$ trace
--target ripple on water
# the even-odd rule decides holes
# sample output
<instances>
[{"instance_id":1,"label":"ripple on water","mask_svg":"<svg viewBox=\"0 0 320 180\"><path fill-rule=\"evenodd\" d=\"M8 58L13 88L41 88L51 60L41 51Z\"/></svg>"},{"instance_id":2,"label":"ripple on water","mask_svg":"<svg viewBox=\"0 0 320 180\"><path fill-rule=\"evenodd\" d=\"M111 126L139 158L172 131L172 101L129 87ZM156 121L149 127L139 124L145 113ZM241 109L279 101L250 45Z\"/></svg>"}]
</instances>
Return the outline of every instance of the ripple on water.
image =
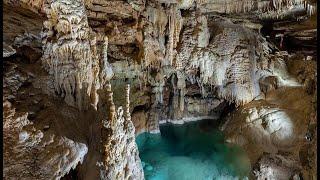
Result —
<instances>
[{"instance_id":1,"label":"ripple on water","mask_svg":"<svg viewBox=\"0 0 320 180\"><path fill-rule=\"evenodd\" d=\"M136 139L139 149L139 153L142 163L146 180L219 180L244 179L249 174L250 168L250 163L246 155L241 149L240 147L230 145L225 143L222 132L214 128L204 129L200 127L203 122L194 122L181 125L164 124L160 126L160 130L161 134L156 134L144 133L139 135Z\"/></svg>"}]
</instances>

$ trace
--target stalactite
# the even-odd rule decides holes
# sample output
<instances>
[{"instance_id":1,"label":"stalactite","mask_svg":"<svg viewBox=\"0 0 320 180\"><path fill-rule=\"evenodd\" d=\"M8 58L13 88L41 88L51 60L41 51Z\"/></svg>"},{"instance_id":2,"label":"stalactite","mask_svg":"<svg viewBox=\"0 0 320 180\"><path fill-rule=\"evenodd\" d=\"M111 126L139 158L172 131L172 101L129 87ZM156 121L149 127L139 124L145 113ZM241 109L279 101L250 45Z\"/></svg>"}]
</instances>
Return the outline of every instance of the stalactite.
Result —
<instances>
[{"instance_id":1,"label":"stalactite","mask_svg":"<svg viewBox=\"0 0 320 180\"><path fill-rule=\"evenodd\" d=\"M44 9L48 19L44 22L43 41L44 45L43 47L44 51L42 59L43 65L52 77L56 93L62 96L69 105L78 107L80 109L86 109L91 104L96 104L96 100L95 97L90 97L96 93L94 91L98 88L99 84L94 82L98 73L94 71L98 64L95 64L94 55L91 50L92 45L90 44L95 42L89 40L90 30L86 16L84 4L82 0L71 1L69 0L54 0L44 4Z\"/></svg>"},{"instance_id":2,"label":"stalactite","mask_svg":"<svg viewBox=\"0 0 320 180\"><path fill-rule=\"evenodd\" d=\"M224 5L223 6L221 5L224 10L225 13L245 13L253 11L264 12L262 13L272 14L276 14L273 16L275 16L286 9L290 9L294 6L304 5L302 4L307 1L303 0L280 0L260 1L244 0L240 0L238 1L224 1ZM281 18L280 15L279 18Z\"/></svg>"},{"instance_id":3,"label":"stalactite","mask_svg":"<svg viewBox=\"0 0 320 180\"><path fill-rule=\"evenodd\" d=\"M191 18L186 20L186 24L183 25L187 27L182 33L182 37L179 49L178 48L179 53L175 56L173 65L176 70L181 70L185 67L188 60L191 57L193 48L190 47L195 47L199 46L199 38L203 32L202 30L206 28L198 28L205 24L205 23L201 22L206 20L203 15L199 14L199 12L192 12L192 14Z\"/></svg>"},{"instance_id":4,"label":"stalactite","mask_svg":"<svg viewBox=\"0 0 320 180\"><path fill-rule=\"evenodd\" d=\"M171 65L172 65L173 55L174 41L175 25L176 18L175 14L176 15L175 11L177 10L175 5L171 5L170 7L169 14L168 19L169 17L169 38L167 52L167 59L169 60L170 64Z\"/></svg>"},{"instance_id":5,"label":"stalactite","mask_svg":"<svg viewBox=\"0 0 320 180\"><path fill-rule=\"evenodd\" d=\"M168 24L169 30L168 34L169 38L167 43L166 52L166 59L171 67L173 64L173 60L175 53L175 49L177 46L178 41L179 43L179 37L182 26L182 19L181 14L179 9L178 9L176 4L171 4L168 11Z\"/></svg>"},{"instance_id":6,"label":"stalactite","mask_svg":"<svg viewBox=\"0 0 320 180\"><path fill-rule=\"evenodd\" d=\"M150 68L150 67L158 69L163 65L167 65L164 61L165 59L164 54L165 56L164 39L165 31L168 20L167 16L165 12L161 6L157 8L156 8L149 6L146 9L146 16L147 20L146 24L143 29L144 33L143 48L144 68Z\"/></svg>"},{"instance_id":7,"label":"stalactite","mask_svg":"<svg viewBox=\"0 0 320 180\"><path fill-rule=\"evenodd\" d=\"M313 16L311 15L315 14L315 13L317 9L315 8L317 7L310 4L308 4L306 10L307 8L307 12L308 16Z\"/></svg>"},{"instance_id":8,"label":"stalactite","mask_svg":"<svg viewBox=\"0 0 320 180\"><path fill-rule=\"evenodd\" d=\"M260 93L259 85L257 85L260 75L272 75L272 69L269 59L270 49L265 39L261 39L256 33L252 34L253 32L237 25L230 26L230 24L223 28L223 32L215 36L215 40L208 45L193 52L191 56L188 64L183 71L188 72L195 70L199 71L200 76L197 82L201 90L202 95L206 96L204 85L214 86L217 91L218 96L236 104L237 105L243 104L249 102ZM263 52L263 55L257 55L256 52ZM266 64L264 69L260 68L264 64ZM221 23L222 27L225 23ZM266 72L267 68L270 72Z\"/></svg>"}]
</instances>

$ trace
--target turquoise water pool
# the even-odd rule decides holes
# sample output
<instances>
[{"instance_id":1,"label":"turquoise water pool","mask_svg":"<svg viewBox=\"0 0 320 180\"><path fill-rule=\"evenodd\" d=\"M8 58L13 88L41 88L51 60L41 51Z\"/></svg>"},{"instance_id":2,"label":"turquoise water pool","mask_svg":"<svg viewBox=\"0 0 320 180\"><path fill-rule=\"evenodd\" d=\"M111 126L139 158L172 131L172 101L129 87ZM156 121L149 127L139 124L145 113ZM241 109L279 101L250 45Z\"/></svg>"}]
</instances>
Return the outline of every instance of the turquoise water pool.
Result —
<instances>
[{"instance_id":1,"label":"turquoise water pool","mask_svg":"<svg viewBox=\"0 0 320 180\"><path fill-rule=\"evenodd\" d=\"M159 126L161 134L156 134L144 133L139 135L136 139L139 149L139 153L142 163L146 180L221 180L244 179L248 176L250 169L249 161L246 155L241 149L240 147L230 145L224 142L224 136L220 130L213 128L208 128L205 121L200 121L179 125L168 124Z\"/></svg>"}]
</instances>

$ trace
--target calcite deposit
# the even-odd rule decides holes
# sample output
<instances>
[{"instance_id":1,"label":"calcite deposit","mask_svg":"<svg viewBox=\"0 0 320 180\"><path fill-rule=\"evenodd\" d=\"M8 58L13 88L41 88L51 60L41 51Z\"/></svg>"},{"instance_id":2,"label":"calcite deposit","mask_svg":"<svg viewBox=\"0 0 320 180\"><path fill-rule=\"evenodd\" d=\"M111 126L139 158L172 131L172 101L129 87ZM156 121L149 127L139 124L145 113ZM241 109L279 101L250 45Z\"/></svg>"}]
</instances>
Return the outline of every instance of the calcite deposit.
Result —
<instances>
[{"instance_id":1,"label":"calcite deposit","mask_svg":"<svg viewBox=\"0 0 320 180\"><path fill-rule=\"evenodd\" d=\"M316 55L317 23L317 1L313 0L122 0L103 1L98 0L4 0L3 15L3 72L4 179L128 179L137 180L144 179L144 173L134 137L144 132L161 133L159 126L164 123L182 124L190 121L209 120L219 125L229 143L240 145L248 154L252 168L250 179L316 179L316 157L317 59Z\"/></svg>"},{"instance_id":2,"label":"calcite deposit","mask_svg":"<svg viewBox=\"0 0 320 180\"><path fill-rule=\"evenodd\" d=\"M135 139L134 126L131 120L130 110L129 108L130 102L129 98L130 90L130 85L127 85L126 90L126 105L124 110L121 106L116 109L113 100L111 85L107 83L108 103L109 110L108 108L109 115L107 120L103 120L102 135L103 139L102 139L104 151L103 156L103 168L100 173L101 180L102 179L144 179L143 174L141 163L139 156L137 147L135 143Z\"/></svg>"},{"instance_id":3,"label":"calcite deposit","mask_svg":"<svg viewBox=\"0 0 320 180\"><path fill-rule=\"evenodd\" d=\"M99 63L91 50L91 46L95 44L90 44L90 34L87 18L85 15L85 7L83 1L52 1L44 5L44 7L48 20L44 21L43 42L43 49L44 53L42 57L43 66L48 72L52 76L56 93L62 96L69 105L76 106L80 108L85 107L88 103L86 97L94 99L96 94L95 90L99 84L96 84L98 77Z\"/></svg>"},{"instance_id":4,"label":"calcite deposit","mask_svg":"<svg viewBox=\"0 0 320 180\"><path fill-rule=\"evenodd\" d=\"M3 119L4 149L3 156L4 154L4 162L5 166L3 170L6 179L59 179L68 173L72 168L75 169L77 165L83 162L84 158L88 151L88 147L82 143L75 142L65 137L57 136L54 134L46 133L41 130L34 127L32 122L28 118L28 113L16 112L11 103L6 100L3 104Z\"/></svg>"}]
</instances>

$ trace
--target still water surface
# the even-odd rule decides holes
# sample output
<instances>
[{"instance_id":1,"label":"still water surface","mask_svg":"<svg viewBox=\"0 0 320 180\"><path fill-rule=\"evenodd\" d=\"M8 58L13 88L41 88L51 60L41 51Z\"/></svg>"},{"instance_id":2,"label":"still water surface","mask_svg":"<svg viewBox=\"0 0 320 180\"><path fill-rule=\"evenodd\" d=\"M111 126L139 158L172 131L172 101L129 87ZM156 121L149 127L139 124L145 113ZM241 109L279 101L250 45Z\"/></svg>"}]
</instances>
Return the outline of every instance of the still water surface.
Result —
<instances>
[{"instance_id":1,"label":"still water surface","mask_svg":"<svg viewBox=\"0 0 320 180\"><path fill-rule=\"evenodd\" d=\"M246 155L240 147L228 144L224 140L223 133L216 128L208 128L208 120L201 121L193 122L180 125L166 124L160 126L160 134L141 133L136 139L139 149L139 153L142 163L146 180L223 180L244 179L248 176L250 169L249 161Z\"/></svg>"}]
</instances>

